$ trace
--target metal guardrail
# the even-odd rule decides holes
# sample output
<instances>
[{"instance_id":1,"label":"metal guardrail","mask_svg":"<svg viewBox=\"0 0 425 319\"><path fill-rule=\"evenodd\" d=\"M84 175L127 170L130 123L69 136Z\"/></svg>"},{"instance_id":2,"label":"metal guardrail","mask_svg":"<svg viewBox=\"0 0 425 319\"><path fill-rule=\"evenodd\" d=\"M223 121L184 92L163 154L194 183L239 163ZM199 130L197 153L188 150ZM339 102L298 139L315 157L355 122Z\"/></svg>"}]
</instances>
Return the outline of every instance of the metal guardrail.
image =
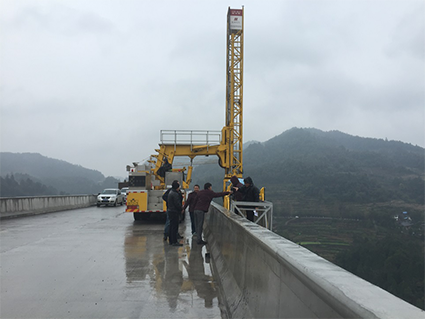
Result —
<instances>
[{"instance_id":1,"label":"metal guardrail","mask_svg":"<svg viewBox=\"0 0 425 319\"><path fill-rule=\"evenodd\" d=\"M160 138L161 144L184 145L208 145L208 146L220 144L221 140L221 131L216 131L194 130L160 130Z\"/></svg>"},{"instance_id":2,"label":"metal guardrail","mask_svg":"<svg viewBox=\"0 0 425 319\"><path fill-rule=\"evenodd\" d=\"M246 218L247 216L246 211L250 210L254 210L254 223L264 227L272 231L273 223L273 203L268 201L256 202L235 201L231 201L230 210ZM255 209L252 208L255 207Z\"/></svg>"}]
</instances>

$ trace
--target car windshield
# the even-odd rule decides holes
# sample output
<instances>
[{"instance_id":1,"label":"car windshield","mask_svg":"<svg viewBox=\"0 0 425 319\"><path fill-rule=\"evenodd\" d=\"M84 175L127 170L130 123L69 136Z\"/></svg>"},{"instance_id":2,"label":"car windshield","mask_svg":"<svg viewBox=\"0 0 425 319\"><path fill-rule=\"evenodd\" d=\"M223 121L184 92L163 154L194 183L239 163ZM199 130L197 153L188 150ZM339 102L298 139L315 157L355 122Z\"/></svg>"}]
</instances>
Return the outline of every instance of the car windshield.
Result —
<instances>
[{"instance_id":1,"label":"car windshield","mask_svg":"<svg viewBox=\"0 0 425 319\"><path fill-rule=\"evenodd\" d=\"M103 192L103 194L116 194L116 190L110 189L105 189Z\"/></svg>"}]
</instances>

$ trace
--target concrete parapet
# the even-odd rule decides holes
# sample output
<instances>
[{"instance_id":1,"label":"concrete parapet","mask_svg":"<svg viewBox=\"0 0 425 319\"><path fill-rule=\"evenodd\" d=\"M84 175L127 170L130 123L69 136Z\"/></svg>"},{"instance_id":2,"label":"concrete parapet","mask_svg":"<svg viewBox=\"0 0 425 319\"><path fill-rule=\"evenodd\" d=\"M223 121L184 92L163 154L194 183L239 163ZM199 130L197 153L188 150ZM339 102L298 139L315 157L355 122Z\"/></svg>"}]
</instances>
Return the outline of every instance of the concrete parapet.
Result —
<instances>
[{"instance_id":1,"label":"concrete parapet","mask_svg":"<svg viewBox=\"0 0 425 319\"><path fill-rule=\"evenodd\" d=\"M378 287L333 264L304 248L213 203L205 220L205 234L207 238L215 272L219 274L216 278L219 284L229 318L410 318L425 318L425 312Z\"/></svg>"},{"instance_id":2,"label":"concrete parapet","mask_svg":"<svg viewBox=\"0 0 425 319\"><path fill-rule=\"evenodd\" d=\"M21 216L39 214L86 207L96 205L96 195L73 195L71 196L53 196L31 197L0 198L0 219L9 218Z\"/></svg>"}]
</instances>

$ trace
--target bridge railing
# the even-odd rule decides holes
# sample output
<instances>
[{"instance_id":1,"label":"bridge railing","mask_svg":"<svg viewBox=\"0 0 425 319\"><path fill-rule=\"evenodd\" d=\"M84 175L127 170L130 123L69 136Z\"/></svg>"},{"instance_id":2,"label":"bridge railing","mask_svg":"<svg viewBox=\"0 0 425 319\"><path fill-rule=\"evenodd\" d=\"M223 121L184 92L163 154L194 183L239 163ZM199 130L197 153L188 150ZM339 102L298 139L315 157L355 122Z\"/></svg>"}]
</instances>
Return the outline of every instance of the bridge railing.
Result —
<instances>
[{"instance_id":1,"label":"bridge railing","mask_svg":"<svg viewBox=\"0 0 425 319\"><path fill-rule=\"evenodd\" d=\"M212 202L209 213L205 215L205 233L212 262L213 270L229 318L407 318L425 318L425 312L376 286L358 277L302 247L224 208Z\"/></svg>"},{"instance_id":2,"label":"bridge railing","mask_svg":"<svg viewBox=\"0 0 425 319\"><path fill-rule=\"evenodd\" d=\"M50 196L19 197L4 197L0 198L0 219L21 216L32 215L53 212L86 207L96 205L96 201L97 195L54 195Z\"/></svg>"}]
</instances>

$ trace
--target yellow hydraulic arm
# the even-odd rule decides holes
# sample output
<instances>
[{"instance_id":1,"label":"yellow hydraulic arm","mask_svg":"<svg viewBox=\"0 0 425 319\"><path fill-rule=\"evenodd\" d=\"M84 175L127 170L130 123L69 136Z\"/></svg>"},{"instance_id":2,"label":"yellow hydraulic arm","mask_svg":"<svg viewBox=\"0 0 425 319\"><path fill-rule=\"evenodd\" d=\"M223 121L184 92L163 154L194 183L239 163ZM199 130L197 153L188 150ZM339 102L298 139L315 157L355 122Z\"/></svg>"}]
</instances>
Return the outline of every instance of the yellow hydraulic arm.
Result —
<instances>
[{"instance_id":1,"label":"yellow hydraulic arm","mask_svg":"<svg viewBox=\"0 0 425 319\"><path fill-rule=\"evenodd\" d=\"M157 174L158 170L163 164L166 157L169 163L173 163L174 157L179 156L188 156L192 161L195 156L204 156L217 155L219 158L219 162L222 167L229 166L229 161L226 150L226 146L223 138L224 134L222 131L222 140L213 144L208 144L196 145L190 138L190 142L180 142L177 136L180 134L192 134L193 131L172 131L175 136L174 140L168 143L163 141L160 145L160 148L155 150L157 154L150 156L156 158L156 161L151 160L150 162L155 165L153 172L163 185L165 179ZM189 166L188 174L183 186L188 189L191 179L191 175L193 167ZM206 131L202 134L209 134Z\"/></svg>"}]
</instances>

